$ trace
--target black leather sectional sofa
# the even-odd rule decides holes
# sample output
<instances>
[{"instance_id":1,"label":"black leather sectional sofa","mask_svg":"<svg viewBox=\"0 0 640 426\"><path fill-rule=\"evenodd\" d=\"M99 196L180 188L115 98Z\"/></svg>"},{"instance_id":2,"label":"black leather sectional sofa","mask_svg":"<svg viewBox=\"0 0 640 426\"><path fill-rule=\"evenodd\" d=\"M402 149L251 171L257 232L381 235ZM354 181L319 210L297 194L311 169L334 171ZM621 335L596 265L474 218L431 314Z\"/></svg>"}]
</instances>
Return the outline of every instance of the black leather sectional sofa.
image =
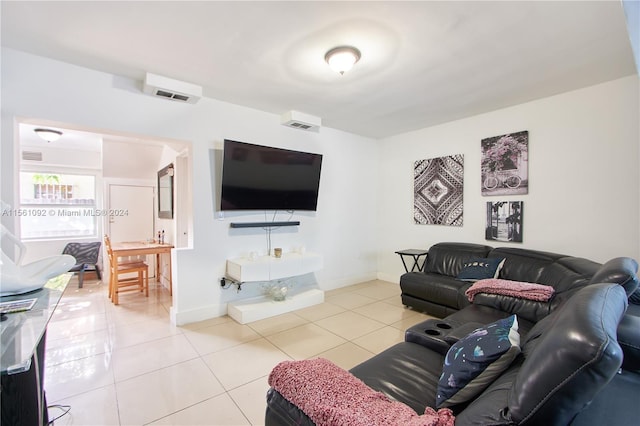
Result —
<instances>
[{"instance_id":1,"label":"black leather sectional sofa","mask_svg":"<svg viewBox=\"0 0 640 426\"><path fill-rule=\"evenodd\" d=\"M640 326L634 303L627 313L628 300L636 298L638 264L631 258L616 258L602 265L588 260L542 252L511 248L501 248L455 243L442 243L431 248L423 275L437 274L435 284L427 280L423 285L441 285L440 291L418 289L417 273L405 274L401 280L403 302L420 309L425 306L442 310L443 318L428 320L407 330L404 340L349 371L373 389L409 406L421 415L426 406L434 407L445 357L450 347L477 328L515 314L518 320L521 354L476 396L451 408L456 416L456 425L633 425L640 419L640 405L636 401L640 388ZM506 258L501 276L520 281L534 282L553 286L556 292L549 302L537 302L499 295L480 294L470 303L459 296L470 284L452 282L465 262L475 257L489 257L494 255ZM310 425L314 423L297 407L272 388L267 395L266 425Z\"/></svg>"}]
</instances>

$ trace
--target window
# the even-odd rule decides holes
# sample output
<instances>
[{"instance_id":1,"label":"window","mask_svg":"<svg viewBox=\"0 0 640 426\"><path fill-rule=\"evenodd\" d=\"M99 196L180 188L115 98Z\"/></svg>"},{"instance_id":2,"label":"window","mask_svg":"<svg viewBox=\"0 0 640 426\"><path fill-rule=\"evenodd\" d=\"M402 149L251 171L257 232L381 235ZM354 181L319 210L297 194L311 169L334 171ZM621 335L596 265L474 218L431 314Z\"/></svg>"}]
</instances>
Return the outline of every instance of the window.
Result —
<instances>
[{"instance_id":1,"label":"window","mask_svg":"<svg viewBox=\"0 0 640 426\"><path fill-rule=\"evenodd\" d=\"M16 212L20 217L22 239L38 239L80 237L93 237L97 236L96 183L96 177L90 175L32 172L20 172L20 209Z\"/></svg>"}]
</instances>

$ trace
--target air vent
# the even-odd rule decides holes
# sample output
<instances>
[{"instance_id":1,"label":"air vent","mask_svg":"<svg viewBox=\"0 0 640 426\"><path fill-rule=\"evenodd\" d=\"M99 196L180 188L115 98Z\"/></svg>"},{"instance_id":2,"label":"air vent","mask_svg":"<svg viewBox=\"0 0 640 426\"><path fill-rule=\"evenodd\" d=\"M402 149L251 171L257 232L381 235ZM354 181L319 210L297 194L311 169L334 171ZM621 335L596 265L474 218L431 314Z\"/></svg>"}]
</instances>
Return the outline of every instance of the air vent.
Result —
<instances>
[{"instance_id":1,"label":"air vent","mask_svg":"<svg viewBox=\"0 0 640 426\"><path fill-rule=\"evenodd\" d=\"M306 114L295 111L290 111L282 115L281 120L281 124L290 127L307 131L311 131L318 132L320 128L321 124L321 118Z\"/></svg>"},{"instance_id":2,"label":"air vent","mask_svg":"<svg viewBox=\"0 0 640 426\"><path fill-rule=\"evenodd\" d=\"M22 151L22 160L33 161L42 161L43 159L42 152L32 151Z\"/></svg>"},{"instance_id":3,"label":"air vent","mask_svg":"<svg viewBox=\"0 0 640 426\"><path fill-rule=\"evenodd\" d=\"M189 83L176 80L150 73L146 73L143 89L145 93L166 99L180 102L191 103L196 103L202 96L202 87Z\"/></svg>"}]
</instances>

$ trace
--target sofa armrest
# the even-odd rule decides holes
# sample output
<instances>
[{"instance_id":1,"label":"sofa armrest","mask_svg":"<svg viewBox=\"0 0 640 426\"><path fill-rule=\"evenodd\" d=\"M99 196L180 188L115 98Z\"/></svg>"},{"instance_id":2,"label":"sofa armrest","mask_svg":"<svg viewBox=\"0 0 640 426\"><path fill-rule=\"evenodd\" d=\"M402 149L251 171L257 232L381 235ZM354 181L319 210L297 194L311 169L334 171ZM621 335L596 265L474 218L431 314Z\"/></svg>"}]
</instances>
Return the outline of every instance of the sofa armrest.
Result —
<instances>
[{"instance_id":1,"label":"sofa armrest","mask_svg":"<svg viewBox=\"0 0 640 426\"><path fill-rule=\"evenodd\" d=\"M405 335L405 341L415 343L439 353L445 356L451 345L483 325L482 323L472 322L461 324L445 319L430 319L415 325L406 330Z\"/></svg>"}]
</instances>

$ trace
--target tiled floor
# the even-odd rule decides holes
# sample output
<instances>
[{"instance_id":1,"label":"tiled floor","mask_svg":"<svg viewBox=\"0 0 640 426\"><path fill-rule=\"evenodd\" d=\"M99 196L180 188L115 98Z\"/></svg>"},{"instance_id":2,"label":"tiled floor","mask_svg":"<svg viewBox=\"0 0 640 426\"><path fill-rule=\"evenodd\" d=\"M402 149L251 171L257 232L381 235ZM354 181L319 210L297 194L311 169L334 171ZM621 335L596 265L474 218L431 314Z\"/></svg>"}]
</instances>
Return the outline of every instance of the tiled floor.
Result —
<instances>
[{"instance_id":1,"label":"tiled floor","mask_svg":"<svg viewBox=\"0 0 640 426\"><path fill-rule=\"evenodd\" d=\"M137 294L124 295L119 306L112 305L107 298L104 285L99 281L85 281L84 289L78 289L75 279L70 282L48 328L45 381L48 403L72 406L70 412L55 422L56 425L259 425L264 423L265 399L268 373L281 360L326 357L347 370L401 340L405 329L429 317L401 305L399 286L378 280L326 292L325 303L242 326L226 316L180 327L171 326L169 319L170 297L166 291L150 291L149 299ZM56 408L50 408L50 417L54 418L62 412Z\"/></svg>"}]
</instances>

